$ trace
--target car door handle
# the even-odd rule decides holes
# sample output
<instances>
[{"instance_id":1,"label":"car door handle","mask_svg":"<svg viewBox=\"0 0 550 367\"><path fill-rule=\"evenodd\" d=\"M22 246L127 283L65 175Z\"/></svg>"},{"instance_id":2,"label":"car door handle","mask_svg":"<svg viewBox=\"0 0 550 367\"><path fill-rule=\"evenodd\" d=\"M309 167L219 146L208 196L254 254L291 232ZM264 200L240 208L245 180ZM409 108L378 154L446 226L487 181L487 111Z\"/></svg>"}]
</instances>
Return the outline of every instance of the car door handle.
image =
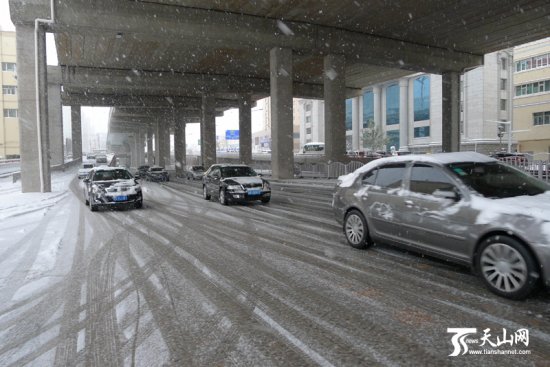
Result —
<instances>
[{"instance_id":1,"label":"car door handle","mask_svg":"<svg viewBox=\"0 0 550 367\"><path fill-rule=\"evenodd\" d=\"M404 202L407 207L412 207L414 206L414 202L411 200L405 200Z\"/></svg>"}]
</instances>

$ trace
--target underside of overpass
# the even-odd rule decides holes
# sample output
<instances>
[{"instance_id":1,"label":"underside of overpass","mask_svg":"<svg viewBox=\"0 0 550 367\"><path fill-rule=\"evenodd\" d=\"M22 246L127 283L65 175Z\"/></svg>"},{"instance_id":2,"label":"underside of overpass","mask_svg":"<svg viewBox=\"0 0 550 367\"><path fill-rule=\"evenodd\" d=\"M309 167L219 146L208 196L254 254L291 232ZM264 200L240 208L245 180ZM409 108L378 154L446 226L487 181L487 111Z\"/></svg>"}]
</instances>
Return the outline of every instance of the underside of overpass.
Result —
<instances>
[{"instance_id":1,"label":"underside of overpass","mask_svg":"<svg viewBox=\"0 0 550 367\"><path fill-rule=\"evenodd\" d=\"M142 1L100 0L10 0L11 18L16 26L19 99L22 141L32 142L21 151L23 191L49 191L50 144L60 141L47 136L50 128L56 124L48 119L48 96L59 91L61 104L77 107L83 105L115 107L111 122L113 129L125 128L138 134L140 142L153 136L157 136L158 158L161 164L167 129L172 129L176 138L176 161L186 158L181 153L182 131L188 121L201 121L202 158L205 166L216 161L214 117L226 108L239 107L241 139L250 137L250 107L254 101L271 95L272 106L273 173L276 178L291 178L293 170L292 141L292 97L320 98L325 100L326 159L342 160L345 152L344 99L361 94L363 87L417 72L443 74L443 150L458 150L460 137L458 80L461 71L481 64L484 54L546 37L550 28L550 6L546 0L519 0L454 1L448 0L363 2L350 0L334 1L202 1L176 0ZM44 37L45 32L55 33L59 69L46 69ZM241 161L249 160L251 143L241 143Z\"/></svg>"}]
</instances>

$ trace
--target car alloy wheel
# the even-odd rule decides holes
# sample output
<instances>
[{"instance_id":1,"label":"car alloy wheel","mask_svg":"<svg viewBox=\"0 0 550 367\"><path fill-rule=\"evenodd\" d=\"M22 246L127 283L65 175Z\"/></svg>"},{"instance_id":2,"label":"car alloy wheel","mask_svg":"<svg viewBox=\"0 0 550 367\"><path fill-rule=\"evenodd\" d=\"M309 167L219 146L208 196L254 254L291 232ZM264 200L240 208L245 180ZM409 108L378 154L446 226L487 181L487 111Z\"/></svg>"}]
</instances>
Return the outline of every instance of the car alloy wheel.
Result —
<instances>
[{"instance_id":1,"label":"car alloy wheel","mask_svg":"<svg viewBox=\"0 0 550 367\"><path fill-rule=\"evenodd\" d=\"M514 239L506 236L493 236L486 241L481 247L478 258L478 268L481 273L483 279L488 286L490 290L499 295L513 299L522 299L528 296L536 286L538 275L536 271L536 264L533 258L524 246Z\"/></svg>"},{"instance_id":2,"label":"car alloy wheel","mask_svg":"<svg viewBox=\"0 0 550 367\"><path fill-rule=\"evenodd\" d=\"M350 245L355 248L367 248L370 244L368 236L368 230L365 218L358 210L351 210L346 216L344 222L344 232L347 240Z\"/></svg>"}]
</instances>

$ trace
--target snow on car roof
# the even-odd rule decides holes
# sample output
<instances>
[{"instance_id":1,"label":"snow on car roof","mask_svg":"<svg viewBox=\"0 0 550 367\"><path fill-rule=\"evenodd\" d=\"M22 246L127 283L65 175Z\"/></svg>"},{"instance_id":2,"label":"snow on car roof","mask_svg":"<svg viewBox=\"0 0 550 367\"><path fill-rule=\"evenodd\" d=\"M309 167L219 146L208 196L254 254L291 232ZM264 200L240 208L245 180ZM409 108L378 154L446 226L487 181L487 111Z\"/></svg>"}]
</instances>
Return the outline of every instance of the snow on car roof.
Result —
<instances>
[{"instance_id":1,"label":"snow on car roof","mask_svg":"<svg viewBox=\"0 0 550 367\"><path fill-rule=\"evenodd\" d=\"M386 163L392 163L416 161L421 162L434 163L443 165L458 162L495 162L498 160L483 154L475 152L452 152L450 153L418 154L395 156L377 159L366 164L350 174L339 177L341 187L347 187L351 186L357 177L361 174L373 168Z\"/></svg>"}]
</instances>

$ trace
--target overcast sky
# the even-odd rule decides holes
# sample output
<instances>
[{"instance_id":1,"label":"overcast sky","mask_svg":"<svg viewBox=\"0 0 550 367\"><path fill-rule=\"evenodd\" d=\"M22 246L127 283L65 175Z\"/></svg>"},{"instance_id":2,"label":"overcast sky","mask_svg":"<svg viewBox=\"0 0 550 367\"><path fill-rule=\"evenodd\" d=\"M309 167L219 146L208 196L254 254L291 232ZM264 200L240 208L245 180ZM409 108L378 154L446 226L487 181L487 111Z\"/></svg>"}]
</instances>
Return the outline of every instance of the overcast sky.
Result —
<instances>
[{"instance_id":1,"label":"overcast sky","mask_svg":"<svg viewBox=\"0 0 550 367\"><path fill-rule=\"evenodd\" d=\"M9 1L7 0L0 0L0 30L7 31L15 31L15 28L12 22L11 22L9 10Z\"/></svg>"}]
</instances>

